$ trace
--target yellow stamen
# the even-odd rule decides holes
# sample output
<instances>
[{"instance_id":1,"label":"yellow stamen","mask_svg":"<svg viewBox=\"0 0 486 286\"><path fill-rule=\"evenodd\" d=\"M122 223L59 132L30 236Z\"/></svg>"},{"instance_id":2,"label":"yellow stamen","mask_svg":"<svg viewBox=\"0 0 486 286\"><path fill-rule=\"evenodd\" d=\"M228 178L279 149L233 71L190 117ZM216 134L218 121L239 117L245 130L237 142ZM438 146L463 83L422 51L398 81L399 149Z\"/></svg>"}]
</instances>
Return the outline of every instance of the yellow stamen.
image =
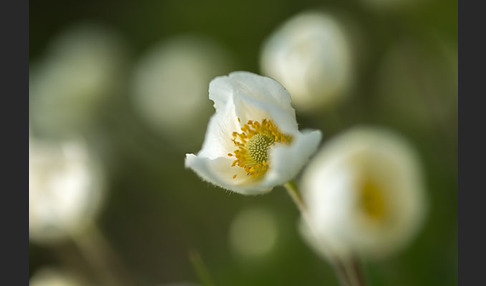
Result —
<instances>
[{"instance_id":1,"label":"yellow stamen","mask_svg":"<svg viewBox=\"0 0 486 286\"><path fill-rule=\"evenodd\" d=\"M361 205L367 217L373 221L377 222L382 220L385 216L386 212L385 199L384 199L382 190L378 187L376 183L367 178L361 185L361 195L360 199Z\"/></svg>"},{"instance_id":2,"label":"yellow stamen","mask_svg":"<svg viewBox=\"0 0 486 286\"><path fill-rule=\"evenodd\" d=\"M235 132L232 133L233 138L232 140L237 148L233 153L229 153L228 156L233 156L236 158L233 162L232 166L237 166L245 169L248 175L254 178L264 175L269 167L269 149L277 143L286 144L290 144L293 138L291 135L284 134L279 130L278 126L274 124L272 120L263 119L261 122L250 120L240 128L242 132L241 133ZM232 177L236 179L236 175ZM241 123L240 119L237 120Z\"/></svg>"}]
</instances>

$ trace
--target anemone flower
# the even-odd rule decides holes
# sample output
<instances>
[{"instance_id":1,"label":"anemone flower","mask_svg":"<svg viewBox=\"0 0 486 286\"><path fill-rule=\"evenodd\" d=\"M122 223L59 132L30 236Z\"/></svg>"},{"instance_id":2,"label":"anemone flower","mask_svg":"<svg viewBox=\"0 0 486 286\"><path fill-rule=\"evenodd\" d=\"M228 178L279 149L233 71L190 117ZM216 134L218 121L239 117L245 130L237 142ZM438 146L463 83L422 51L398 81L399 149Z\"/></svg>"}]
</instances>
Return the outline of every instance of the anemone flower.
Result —
<instances>
[{"instance_id":1,"label":"anemone flower","mask_svg":"<svg viewBox=\"0 0 486 286\"><path fill-rule=\"evenodd\" d=\"M261 50L260 64L263 74L274 78L283 84L292 95L292 100L297 110L301 112L312 113L319 112L324 108L330 107L341 102L348 96L353 84L354 61L351 47L352 45L350 35L344 23L335 15L312 10L297 14L286 21L271 34L265 42Z\"/></svg>"},{"instance_id":2,"label":"anemone flower","mask_svg":"<svg viewBox=\"0 0 486 286\"><path fill-rule=\"evenodd\" d=\"M396 133L386 130L362 127L348 131L325 144L303 173L301 187L304 202L308 209L308 224L302 224L305 238L320 254L328 257L330 253L344 258L356 255L371 259L385 258L404 248L418 232L423 223L426 212L426 206L421 166L414 149L409 143ZM313 235L308 231L308 227L312 228Z\"/></svg>"},{"instance_id":3,"label":"anemone flower","mask_svg":"<svg viewBox=\"0 0 486 286\"><path fill-rule=\"evenodd\" d=\"M185 166L193 170L203 179L222 188L246 195L262 194L270 191L273 187L287 183L294 178L317 148L321 138L321 132L306 130L300 132L296 121L295 112L291 105L290 94L275 80L247 72L234 72L226 76L218 77L211 81L209 89L209 98L213 101L216 112L210 119L202 149L196 154L186 154Z\"/></svg>"}]
</instances>

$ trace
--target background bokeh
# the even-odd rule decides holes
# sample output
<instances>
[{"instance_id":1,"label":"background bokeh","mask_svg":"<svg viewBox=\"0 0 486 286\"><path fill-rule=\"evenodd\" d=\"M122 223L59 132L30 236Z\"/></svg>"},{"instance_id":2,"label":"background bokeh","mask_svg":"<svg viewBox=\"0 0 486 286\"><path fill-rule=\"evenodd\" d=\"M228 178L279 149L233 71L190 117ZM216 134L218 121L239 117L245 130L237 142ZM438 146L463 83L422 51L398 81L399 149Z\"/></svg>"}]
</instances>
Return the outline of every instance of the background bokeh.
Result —
<instances>
[{"instance_id":1,"label":"background bokeh","mask_svg":"<svg viewBox=\"0 0 486 286\"><path fill-rule=\"evenodd\" d=\"M100 256L101 263L113 263L112 271L135 285L168 285L172 283L198 283L198 278L189 258L191 252L198 251L216 285L337 285L337 280L329 264L316 255L303 241L296 229L300 215L282 186L263 196L243 196L216 188L201 180L191 171L184 168L184 155L198 151L203 141L207 122L212 112L212 103L206 96L211 78L240 69L261 74L260 58L264 42L285 21L300 12L316 9L340 16L349 34L353 59L353 87L343 103L311 112L296 111L300 128L321 129L324 135L324 141L353 126L368 125L388 127L402 133L416 148L424 165L429 211L424 228L406 250L395 256L379 262L364 262L366 275L371 285L457 285L458 272L457 193L458 180L457 1L417 0L289 1L215 1L170 0L164 1L76 1L45 0L30 2L29 34L30 85L29 102L30 132L33 137L56 142L75 136L83 139L102 166L105 190L103 203L94 223L108 252ZM50 267L75 274L97 285L96 272L74 238L41 244L31 239L29 246L29 275Z\"/></svg>"}]
</instances>

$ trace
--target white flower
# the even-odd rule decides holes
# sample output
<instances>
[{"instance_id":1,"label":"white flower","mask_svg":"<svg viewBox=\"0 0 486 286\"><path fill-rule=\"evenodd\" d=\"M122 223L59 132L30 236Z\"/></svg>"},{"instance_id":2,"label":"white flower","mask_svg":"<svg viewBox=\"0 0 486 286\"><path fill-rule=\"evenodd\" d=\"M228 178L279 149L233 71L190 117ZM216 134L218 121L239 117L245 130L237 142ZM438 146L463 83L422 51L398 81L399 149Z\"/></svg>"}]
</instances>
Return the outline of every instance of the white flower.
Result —
<instances>
[{"instance_id":1,"label":"white flower","mask_svg":"<svg viewBox=\"0 0 486 286\"><path fill-rule=\"evenodd\" d=\"M304 171L301 184L303 199L308 208L309 220L314 233L309 232L303 223L304 237L322 254L329 255L329 251L344 257L355 254L370 258L383 258L403 248L416 234L423 222L426 209L421 169L416 153L406 141L396 134L386 130L367 128L355 128L328 142Z\"/></svg>"},{"instance_id":2,"label":"white flower","mask_svg":"<svg viewBox=\"0 0 486 286\"><path fill-rule=\"evenodd\" d=\"M189 137L194 136L195 130L200 130L202 138L204 126L211 114L212 110L210 103L207 99L207 83L216 76L231 71L232 61L230 53L217 43L206 37L190 35L183 35L164 41L151 48L140 60L134 70L132 85L132 98L135 109L146 122L157 131L168 134L167 138L182 148L193 148L201 144L197 141L195 146L191 144L194 140L185 140Z\"/></svg>"},{"instance_id":3,"label":"white flower","mask_svg":"<svg viewBox=\"0 0 486 286\"><path fill-rule=\"evenodd\" d=\"M211 81L209 89L209 98L213 101L216 112L210 119L202 148L197 155L191 154L186 155L185 166L192 169L202 178L218 186L242 194L261 194L269 191L275 186L283 184L293 179L305 164L312 153L316 150L321 138L321 131L307 131L299 132L295 116L295 112L291 105L290 95L279 83L269 78L246 72L234 72L226 76L218 77Z\"/></svg>"},{"instance_id":4,"label":"white flower","mask_svg":"<svg viewBox=\"0 0 486 286\"><path fill-rule=\"evenodd\" d=\"M265 43L262 49L260 63L263 74L270 76L283 84L291 94L293 103L298 111L307 112L315 111L325 106L333 105L345 98L352 83L352 63L350 43L345 30L343 26L336 17L316 11L308 11L292 17L274 32Z\"/></svg>"},{"instance_id":5,"label":"white flower","mask_svg":"<svg viewBox=\"0 0 486 286\"><path fill-rule=\"evenodd\" d=\"M56 144L35 139L30 139L29 150L29 238L39 243L54 241L61 239L82 230L92 221L99 210L103 196L103 180L100 168L91 157L83 144L77 141Z\"/></svg>"},{"instance_id":6,"label":"white flower","mask_svg":"<svg viewBox=\"0 0 486 286\"><path fill-rule=\"evenodd\" d=\"M51 41L44 57L33 64L30 69L29 84L30 116L35 129L43 133L68 136L74 131L87 128L103 110L103 106L111 96L117 95L121 90L123 79L123 67L125 59L125 50L122 40L113 32L107 29L93 25L81 24L68 29Z\"/></svg>"},{"instance_id":7,"label":"white flower","mask_svg":"<svg viewBox=\"0 0 486 286\"><path fill-rule=\"evenodd\" d=\"M50 267L46 267L36 271L33 276L29 280L29 285L32 286L85 286L90 285L86 281L74 274L63 270Z\"/></svg>"}]
</instances>

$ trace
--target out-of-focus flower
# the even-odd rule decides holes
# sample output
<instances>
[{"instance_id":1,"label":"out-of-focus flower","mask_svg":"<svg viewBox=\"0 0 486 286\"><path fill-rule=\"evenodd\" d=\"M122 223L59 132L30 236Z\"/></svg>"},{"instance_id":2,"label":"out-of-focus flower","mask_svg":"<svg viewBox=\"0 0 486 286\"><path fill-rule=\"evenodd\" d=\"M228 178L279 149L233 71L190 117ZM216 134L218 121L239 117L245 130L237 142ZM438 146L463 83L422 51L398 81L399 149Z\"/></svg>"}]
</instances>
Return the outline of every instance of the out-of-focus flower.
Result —
<instances>
[{"instance_id":1,"label":"out-of-focus flower","mask_svg":"<svg viewBox=\"0 0 486 286\"><path fill-rule=\"evenodd\" d=\"M90 155L84 145L76 140L64 143L53 143L31 139L29 149L29 238L39 243L54 241L64 238L69 235L73 235L82 230L91 223L100 208L103 196L103 178L101 168Z\"/></svg>"},{"instance_id":2,"label":"out-of-focus flower","mask_svg":"<svg viewBox=\"0 0 486 286\"><path fill-rule=\"evenodd\" d=\"M65 31L51 42L45 57L32 65L29 78L30 112L29 114L33 124L38 131L45 134L67 137L88 127L103 109L103 104L112 96L120 92L122 87L123 66L126 60L125 47L118 35L107 29L93 25L81 24Z\"/></svg>"},{"instance_id":3,"label":"out-of-focus flower","mask_svg":"<svg viewBox=\"0 0 486 286\"><path fill-rule=\"evenodd\" d=\"M67 272L53 268L42 268L34 273L34 275L30 278L29 283L30 286L85 286L90 285L77 276L68 272Z\"/></svg>"},{"instance_id":4,"label":"out-of-focus flower","mask_svg":"<svg viewBox=\"0 0 486 286\"><path fill-rule=\"evenodd\" d=\"M264 208L258 208L255 207L243 210L236 216L231 225L229 238L230 244L235 253L242 257L251 259L261 257L270 252L276 243L278 234L277 225L275 218L270 211Z\"/></svg>"},{"instance_id":5,"label":"out-of-focus flower","mask_svg":"<svg viewBox=\"0 0 486 286\"><path fill-rule=\"evenodd\" d=\"M314 233L309 231L306 224L302 224L304 236L313 247L321 254L346 256L358 254L368 258L383 258L403 248L414 237L421 226L426 212L421 166L414 150L404 139L391 131L368 128L355 128L328 142L304 171L301 183L304 201L308 208L309 221Z\"/></svg>"},{"instance_id":6,"label":"out-of-focus flower","mask_svg":"<svg viewBox=\"0 0 486 286\"><path fill-rule=\"evenodd\" d=\"M136 65L132 81L132 100L137 111L144 120L158 132L164 133L181 147L197 147L186 145L195 140L185 140L189 137L193 138L198 131L203 129L211 113L211 107L207 99L207 83L218 75L227 73L232 70L233 61L230 53L217 43L205 37L186 35L167 40L153 47Z\"/></svg>"},{"instance_id":7,"label":"out-of-focus flower","mask_svg":"<svg viewBox=\"0 0 486 286\"><path fill-rule=\"evenodd\" d=\"M289 91L292 96L292 100L297 110L304 112L310 112L318 110L325 106L333 105L345 98L352 84L352 65L351 50L348 37L342 24L334 16L317 11L307 11L292 17L274 32L265 43L262 50L260 63L263 74L270 76L283 84Z\"/></svg>"},{"instance_id":8,"label":"out-of-focus flower","mask_svg":"<svg viewBox=\"0 0 486 286\"><path fill-rule=\"evenodd\" d=\"M262 194L269 191L274 187L285 183L293 179L301 169L316 149L321 139L321 131L299 131L289 93L277 82L269 78L246 72L234 72L226 76L218 77L211 81L209 91L209 97L213 101L216 112L210 119L202 148L197 155L191 154L186 155L185 166L192 169L202 178L220 187L242 194Z\"/></svg>"}]
</instances>

